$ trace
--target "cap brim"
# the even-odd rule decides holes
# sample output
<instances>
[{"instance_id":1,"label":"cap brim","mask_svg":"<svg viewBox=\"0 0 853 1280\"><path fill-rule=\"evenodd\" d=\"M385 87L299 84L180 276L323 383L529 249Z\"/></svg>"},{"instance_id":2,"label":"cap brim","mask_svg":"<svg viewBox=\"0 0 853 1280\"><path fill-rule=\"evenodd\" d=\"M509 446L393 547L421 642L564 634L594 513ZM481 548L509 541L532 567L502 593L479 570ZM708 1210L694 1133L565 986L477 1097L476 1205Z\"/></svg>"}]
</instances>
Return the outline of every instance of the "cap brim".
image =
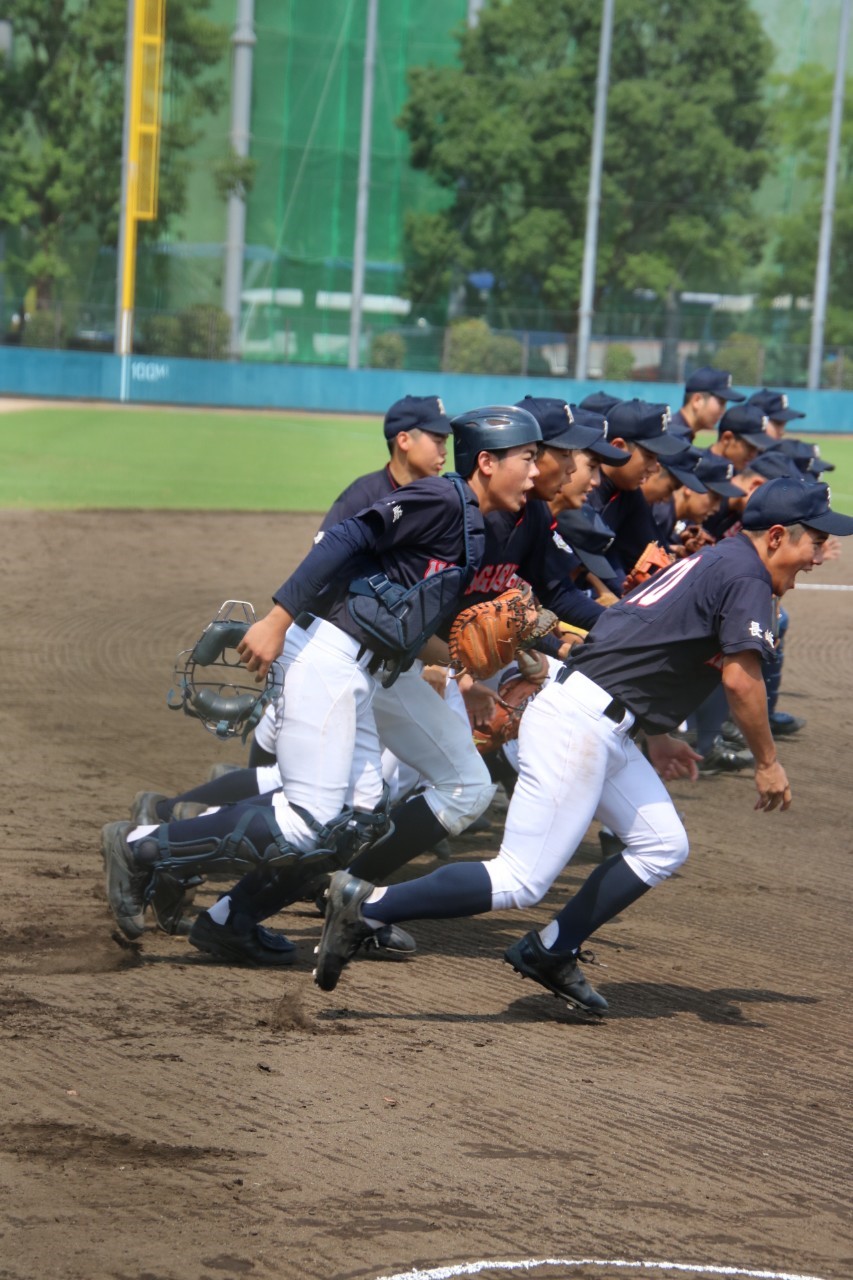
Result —
<instances>
[{"instance_id":1,"label":"cap brim","mask_svg":"<svg viewBox=\"0 0 853 1280\"><path fill-rule=\"evenodd\" d=\"M784 408L776 413L766 415L774 422L789 422L794 420L803 419L806 417L805 413L789 408Z\"/></svg>"},{"instance_id":2,"label":"cap brim","mask_svg":"<svg viewBox=\"0 0 853 1280\"><path fill-rule=\"evenodd\" d=\"M719 480L721 481L706 481L705 484L707 489L719 496L727 498L743 498L744 491L727 481Z\"/></svg>"},{"instance_id":3,"label":"cap brim","mask_svg":"<svg viewBox=\"0 0 853 1280\"><path fill-rule=\"evenodd\" d=\"M598 442L585 448L588 452L612 466L622 466L630 460L631 455L627 452L619 449L609 444L600 437Z\"/></svg>"},{"instance_id":4,"label":"cap brim","mask_svg":"<svg viewBox=\"0 0 853 1280\"><path fill-rule=\"evenodd\" d=\"M573 552L582 562L586 569L602 579L606 580L614 577L615 573L612 565L601 554L578 547L576 543L571 545Z\"/></svg>"},{"instance_id":5,"label":"cap brim","mask_svg":"<svg viewBox=\"0 0 853 1280\"><path fill-rule=\"evenodd\" d=\"M721 391L714 391L710 393L714 395L719 399L733 403L743 403L747 398L745 394L738 392L732 388L727 388Z\"/></svg>"},{"instance_id":6,"label":"cap brim","mask_svg":"<svg viewBox=\"0 0 853 1280\"><path fill-rule=\"evenodd\" d=\"M665 434L644 439L638 438L632 442L661 457L672 457L684 451L685 445L683 438L671 437Z\"/></svg>"},{"instance_id":7,"label":"cap brim","mask_svg":"<svg viewBox=\"0 0 853 1280\"><path fill-rule=\"evenodd\" d=\"M780 442L775 438L764 432L734 432L739 438L744 440L750 444L762 453L768 450L778 447Z\"/></svg>"},{"instance_id":8,"label":"cap brim","mask_svg":"<svg viewBox=\"0 0 853 1280\"><path fill-rule=\"evenodd\" d=\"M836 470L836 465L825 460L816 458L811 460L808 470L817 473L830 472Z\"/></svg>"},{"instance_id":9,"label":"cap brim","mask_svg":"<svg viewBox=\"0 0 853 1280\"><path fill-rule=\"evenodd\" d=\"M593 428L567 422L566 429L557 436L550 438L542 438L542 447L550 447L577 450L590 448L595 441L601 438L601 433Z\"/></svg>"},{"instance_id":10,"label":"cap brim","mask_svg":"<svg viewBox=\"0 0 853 1280\"><path fill-rule=\"evenodd\" d=\"M706 493L708 486L702 481L690 470L670 465L664 462L663 465L679 482L683 486L698 494Z\"/></svg>"},{"instance_id":11,"label":"cap brim","mask_svg":"<svg viewBox=\"0 0 853 1280\"><path fill-rule=\"evenodd\" d=\"M801 521L804 526L830 535L843 536L853 535L853 517L830 511L821 516Z\"/></svg>"}]
</instances>

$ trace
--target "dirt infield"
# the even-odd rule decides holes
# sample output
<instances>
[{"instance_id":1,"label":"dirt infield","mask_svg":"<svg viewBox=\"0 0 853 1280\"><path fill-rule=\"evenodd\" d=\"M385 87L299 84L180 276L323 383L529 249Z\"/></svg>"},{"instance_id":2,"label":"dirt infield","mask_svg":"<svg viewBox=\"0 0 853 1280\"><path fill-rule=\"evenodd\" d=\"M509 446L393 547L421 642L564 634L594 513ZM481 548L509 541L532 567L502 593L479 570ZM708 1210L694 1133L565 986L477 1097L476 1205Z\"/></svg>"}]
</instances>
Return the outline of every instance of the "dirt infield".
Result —
<instances>
[{"instance_id":1,"label":"dirt infield","mask_svg":"<svg viewBox=\"0 0 853 1280\"><path fill-rule=\"evenodd\" d=\"M500 961L505 943L547 918L598 857L594 833L543 905L528 912L413 926L421 954L409 963L356 962L330 997L309 978L319 921L306 907L278 921L299 944L300 968L279 976L214 965L179 940L148 931L140 945L116 943L104 898L98 844L101 823L124 814L136 789L180 789L201 779L212 761L241 757L165 706L172 661L228 595L263 603L308 546L316 521L309 517L205 514L0 512L0 547L13 678L4 695L6 774L0 927L0 1280L326 1280L429 1272L485 1260L570 1260L527 1267L534 1277L612 1280L642 1260L684 1264L691 1277L714 1267L840 1280L853 1274L851 1229L849 936L850 780L851 594L825 591L794 592L783 707L808 717L807 728L780 749L796 799L788 815L753 813L751 779L741 776L675 786L693 848L685 870L600 933L591 977L613 1009L606 1022L588 1026ZM853 583L853 548L809 582ZM491 837L455 841L456 857L495 848L500 818Z\"/></svg>"}]
</instances>

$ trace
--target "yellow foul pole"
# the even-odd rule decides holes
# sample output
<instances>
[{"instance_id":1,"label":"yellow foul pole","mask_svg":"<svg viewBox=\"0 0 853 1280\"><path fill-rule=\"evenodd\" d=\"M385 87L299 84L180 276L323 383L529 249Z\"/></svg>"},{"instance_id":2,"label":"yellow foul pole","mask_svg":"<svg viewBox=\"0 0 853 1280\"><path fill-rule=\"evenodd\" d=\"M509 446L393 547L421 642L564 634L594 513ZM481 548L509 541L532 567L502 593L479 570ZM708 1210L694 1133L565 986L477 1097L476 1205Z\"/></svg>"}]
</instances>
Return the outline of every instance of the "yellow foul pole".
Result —
<instances>
[{"instance_id":1,"label":"yellow foul pole","mask_svg":"<svg viewBox=\"0 0 853 1280\"><path fill-rule=\"evenodd\" d=\"M127 72L129 80L125 100L125 130L119 258L119 299L116 353L126 357L132 352L137 240L137 225L139 221L156 219L158 190L165 13L165 0L129 0ZM122 399L126 398L126 378L122 377Z\"/></svg>"}]
</instances>

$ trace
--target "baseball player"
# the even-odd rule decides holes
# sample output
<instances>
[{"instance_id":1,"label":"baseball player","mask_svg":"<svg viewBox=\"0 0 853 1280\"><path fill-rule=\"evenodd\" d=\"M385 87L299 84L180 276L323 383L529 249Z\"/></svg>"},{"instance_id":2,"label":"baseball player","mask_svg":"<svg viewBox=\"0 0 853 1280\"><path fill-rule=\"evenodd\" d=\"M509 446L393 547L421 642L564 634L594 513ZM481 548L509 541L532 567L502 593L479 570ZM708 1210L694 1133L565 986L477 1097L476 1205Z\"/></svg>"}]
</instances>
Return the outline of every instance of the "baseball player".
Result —
<instances>
[{"instance_id":1,"label":"baseball player","mask_svg":"<svg viewBox=\"0 0 853 1280\"><path fill-rule=\"evenodd\" d=\"M686 381L682 407L673 416L669 428L671 433L682 437L690 444L700 432L716 428L720 419L731 404L742 403L747 397L732 387L731 373L711 367L704 367L694 371Z\"/></svg>"},{"instance_id":2,"label":"baseball player","mask_svg":"<svg viewBox=\"0 0 853 1280\"><path fill-rule=\"evenodd\" d=\"M275 593L272 611L249 629L238 649L248 669L262 679L284 648L285 687L276 749L283 790L188 821L132 829L129 823L108 823L103 838L109 902L120 928L131 938L141 934L145 898L159 863L180 861L181 869L203 875L213 859L240 856L252 870L192 926L190 943L220 958L263 965L292 964L294 945L259 925L293 898L294 881L305 882L329 865L329 852L347 862L354 810L377 832L384 824L379 738L373 708L380 680L391 681L403 658L413 666L424 641L443 620L482 562L485 538L483 517L496 509L519 513L532 486L541 434L535 420L523 410L489 406L453 420L457 459L466 465L467 482L441 477L425 478L398 489L365 510L326 531L288 581ZM420 749L442 707L441 700L418 678L425 697L400 711L416 729L390 742L386 723L383 737L401 759L427 770L408 748ZM388 618L381 602L398 587L416 591L410 613L420 619L415 649L400 651L391 640L376 639L397 625L396 614ZM430 744L445 766L456 742L441 735L451 720L461 740L471 741L457 717L449 713ZM493 791L486 768L479 764L477 803L485 807ZM449 801L471 807L471 795L449 796Z\"/></svg>"},{"instance_id":3,"label":"baseball player","mask_svg":"<svg viewBox=\"0 0 853 1280\"><path fill-rule=\"evenodd\" d=\"M556 492L573 466L573 451L586 446L601 434L575 424L565 401L526 398L515 408L532 414L542 435L533 484L521 514L498 508L485 515L486 542L481 564L459 605L469 606L493 598L522 580L531 586L542 604L558 616L586 630L595 624L603 608L572 584L569 557L552 539L552 519L546 499ZM466 722L428 689L421 697L439 705L429 707L433 723L442 714L453 737L436 739L441 761L471 772L483 770L489 785L462 815L446 788L442 802L434 784L391 810L394 832L359 855L350 866L355 875L383 882L396 871L448 835L457 835L484 811L496 791L487 768L475 748ZM412 701L402 679L391 690L378 692L374 708L382 742L404 760L411 758L398 738L392 737L395 726L404 726L405 737L412 738ZM494 692L479 685L465 691L476 721L489 719L494 701ZM471 443L453 436L457 470L463 475L471 463ZM428 780L434 779L439 761L431 765L428 743L420 747L421 773ZM547 648L551 637L545 637L538 647ZM449 622L437 634L446 636Z\"/></svg>"},{"instance_id":4,"label":"baseball player","mask_svg":"<svg viewBox=\"0 0 853 1280\"><path fill-rule=\"evenodd\" d=\"M767 433L777 440L782 440L788 423L795 420L805 418L805 414L789 407L786 394L763 388L750 396L746 403L758 408L768 418Z\"/></svg>"},{"instance_id":5,"label":"baseball player","mask_svg":"<svg viewBox=\"0 0 853 1280\"><path fill-rule=\"evenodd\" d=\"M315 975L319 987L332 991L351 955L369 933L387 923L423 917L459 917L538 903L567 863L594 817L603 821L623 840L624 850L597 866L576 895L540 933L531 932L508 948L505 958L516 970L581 1010L601 1015L608 1003L589 983L578 965L578 950L592 933L674 872L688 856L687 836L661 779L695 775L696 753L668 733L721 681L755 758L756 809L789 808L792 793L770 731L760 660L772 647L773 600L794 586L797 574L820 564L826 536L853 534L853 518L831 512L827 486L782 478L760 487L744 512L744 532L672 565L606 611L585 643L572 651L562 674L536 697L522 718L519 739L519 779L510 804L500 854L490 862L454 863L406 884L377 888L342 871L333 875ZM647 735L648 761L633 739L639 729Z\"/></svg>"},{"instance_id":6,"label":"baseball player","mask_svg":"<svg viewBox=\"0 0 853 1280\"><path fill-rule=\"evenodd\" d=\"M390 457L384 468L355 479L335 500L321 524L321 530L325 530L380 500L398 488L419 479L440 475L444 468L447 450L447 438L451 433L451 426L441 399L436 396L414 396L408 395L393 403L384 416L383 431Z\"/></svg>"},{"instance_id":7,"label":"baseball player","mask_svg":"<svg viewBox=\"0 0 853 1280\"><path fill-rule=\"evenodd\" d=\"M616 404L608 413L609 444L632 455L629 462L618 466L603 463L601 485L588 496L589 505L599 513L614 533L614 544L607 557L613 569L612 581L605 584L618 595L626 576L650 542L657 542L658 536L649 506L641 490L643 482L657 472L660 458L676 456L684 450L684 440L668 435L669 410L667 406L633 399Z\"/></svg>"}]
</instances>

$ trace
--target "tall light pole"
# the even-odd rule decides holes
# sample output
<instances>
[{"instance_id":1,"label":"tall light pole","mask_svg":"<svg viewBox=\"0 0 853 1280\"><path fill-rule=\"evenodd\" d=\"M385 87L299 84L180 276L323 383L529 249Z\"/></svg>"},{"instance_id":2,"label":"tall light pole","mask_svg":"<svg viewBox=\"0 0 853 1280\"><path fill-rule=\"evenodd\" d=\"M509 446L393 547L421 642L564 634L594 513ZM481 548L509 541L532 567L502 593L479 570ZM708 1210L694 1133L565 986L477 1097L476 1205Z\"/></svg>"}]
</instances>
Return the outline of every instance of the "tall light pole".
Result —
<instances>
[{"instance_id":1,"label":"tall light pole","mask_svg":"<svg viewBox=\"0 0 853 1280\"><path fill-rule=\"evenodd\" d=\"M595 284L601 181L606 120L607 99L614 10L614 0L603 0L589 184L588 189L587 213L578 325L578 336L575 373L576 379L583 380L587 377Z\"/></svg>"},{"instance_id":2,"label":"tall light pole","mask_svg":"<svg viewBox=\"0 0 853 1280\"><path fill-rule=\"evenodd\" d=\"M243 159L249 156L253 51L256 40L254 29L254 0L238 0L236 23L232 39L233 53L231 124L230 142L233 154ZM230 349L232 357L239 356L240 349L241 298L243 283L243 262L245 242L246 202L245 192L241 186L229 194L228 203L223 288L223 309L229 317L231 326Z\"/></svg>"},{"instance_id":3,"label":"tall light pole","mask_svg":"<svg viewBox=\"0 0 853 1280\"><path fill-rule=\"evenodd\" d=\"M364 64L361 126L355 232L351 294L351 312L348 361L348 367L354 371L359 365L367 234L372 134L372 119L378 11L378 0L368 0Z\"/></svg>"},{"instance_id":4,"label":"tall light pole","mask_svg":"<svg viewBox=\"0 0 853 1280\"><path fill-rule=\"evenodd\" d=\"M807 385L810 390L820 388L825 321L827 306L836 185L845 87L846 67L852 0L842 0L835 76L825 174L818 254L816 266Z\"/></svg>"}]
</instances>

